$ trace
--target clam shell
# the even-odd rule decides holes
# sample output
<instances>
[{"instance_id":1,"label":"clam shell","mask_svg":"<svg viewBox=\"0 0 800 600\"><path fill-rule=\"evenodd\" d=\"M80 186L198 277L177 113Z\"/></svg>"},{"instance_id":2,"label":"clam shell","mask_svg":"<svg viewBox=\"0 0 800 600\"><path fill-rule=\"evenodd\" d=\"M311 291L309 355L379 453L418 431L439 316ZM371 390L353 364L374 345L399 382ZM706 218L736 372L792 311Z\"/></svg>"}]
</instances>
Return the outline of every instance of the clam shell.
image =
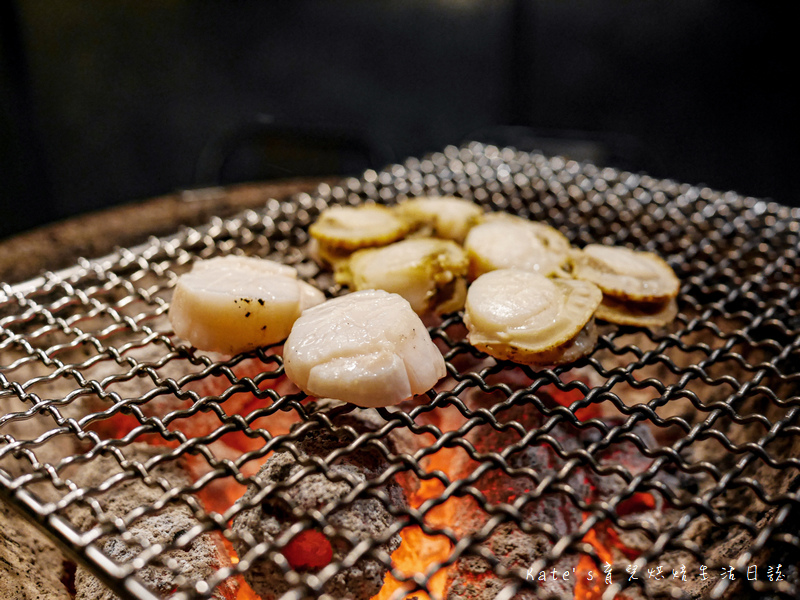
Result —
<instances>
[{"instance_id":1,"label":"clam shell","mask_svg":"<svg viewBox=\"0 0 800 600\"><path fill-rule=\"evenodd\" d=\"M606 295L621 299L639 302L661 302L677 296L680 286L680 282L671 267L659 256L650 252L632 250L628 248L593 244L587 246L581 251L577 250L573 252L570 258L572 274L574 278L591 282L598 286Z\"/></svg>"},{"instance_id":2,"label":"clam shell","mask_svg":"<svg viewBox=\"0 0 800 600\"><path fill-rule=\"evenodd\" d=\"M602 299L602 294L596 286L588 282L566 279L551 279L538 274L519 270L504 269L490 272L478 278L468 290L464 320L468 330L468 339L473 346L495 357L525 364L557 363L561 351L551 352L576 341L576 337L593 320L593 316ZM591 328L587 333L591 336Z\"/></svg>"}]
</instances>

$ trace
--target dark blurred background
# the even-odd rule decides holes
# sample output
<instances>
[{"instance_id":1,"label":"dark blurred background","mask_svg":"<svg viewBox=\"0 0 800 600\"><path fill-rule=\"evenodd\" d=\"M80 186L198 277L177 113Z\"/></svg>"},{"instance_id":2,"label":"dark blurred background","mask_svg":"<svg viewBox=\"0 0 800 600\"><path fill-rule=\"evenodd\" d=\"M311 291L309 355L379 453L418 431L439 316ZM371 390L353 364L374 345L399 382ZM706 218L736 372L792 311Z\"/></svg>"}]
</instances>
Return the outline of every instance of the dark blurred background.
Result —
<instances>
[{"instance_id":1,"label":"dark blurred background","mask_svg":"<svg viewBox=\"0 0 800 600\"><path fill-rule=\"evenodd\" d=\"M798 73L789 16L772 3L740 0L414 0L304 0L282 1L162 0L158 2L91 0L3 0L0 13L0 238L86 211L193 187L310 175L354 173L471 139L505 143L762 197L791 205L800 205L797 100L791 86Z\"/></svg>"}]
</instances>

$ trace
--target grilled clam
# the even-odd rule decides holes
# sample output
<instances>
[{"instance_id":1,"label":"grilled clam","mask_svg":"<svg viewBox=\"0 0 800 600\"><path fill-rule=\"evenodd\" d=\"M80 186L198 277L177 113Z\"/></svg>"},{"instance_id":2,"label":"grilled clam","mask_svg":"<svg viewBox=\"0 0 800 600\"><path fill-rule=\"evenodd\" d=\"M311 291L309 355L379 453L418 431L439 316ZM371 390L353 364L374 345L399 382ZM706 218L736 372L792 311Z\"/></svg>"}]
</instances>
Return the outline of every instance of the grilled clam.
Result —
<instances>
[{"instance_id":1,"label":"grilled clam","mask_svg":"<svg viewBox=\"0 0 800 600\"><path fill-rule=\"evenodd\" d=\"M677 313L676 297L681 283L672 269L664 260L654 253L632 250L627 248L592 244L580 251L574 251L571 257L572 274L577 279L589 281L598 286L604 294L603 302L596 313L598 318L618 324L650 327L665 325L672 321Z\"/></svg>"},{"instance_id":2,"label":"grilled clam","mask_svg":"<svg viewBox=\"0 0 800 600\"><path fill-rule=\"evenodd\" d=\"M676 297L681 283L671 268L660 256L650 252L632 250L628 248L595 244L587 245L582 251L575 251L571 258L574 277L595 283L604 293L617 298L646 302L661 301Z\"/></svg>"},{"instance_id":3,"label":"grilled clam","mask_svg":"<svg viewBox=\"0 0 800 600\"><path fill-rule=\"evenodd\" d=\"M485 273L498 269L516 269L528 271L547 276L560 273L563 267L567 264L571 247L568 239L557 230L547 225L504 213L494 213L486 216L481 224L477 225L470 230L464 243L470 262L469 272L471 280Z\"/></svg>"},{"instance_id":4,"label":"grilled clam","mask_svg":"<svg viewBox=\"0 0 800 600\"><path fill-rule=\"evenodd\" d=\"M455 311L463 307L466 294L466 277L468 261L464 252L459 245L452 241L432 238L414 238L400 241L381 248L360 250L354 253L349 260L336 267L336 279L338 283L347 285L353 290L380 289L399 294L407 300L416 313L422 315L430 312L443 313Z\"/></svg>"},{"instance_id":5,"label":"grilled clam","mask_svg":"<svg viewBox=\"0 0 800 600\"><path fill-rule=\"evenodd\" d=\"M315 245L311 250L322 263L334 264L358 249L382 246L404 238L414 227L413 222L397 214L388 208L380 205L363 205L358 207L334 206L323 211L315 223L309 227L309 232Z\"/></svg>"},{"instance_id":6,"label":"grilled clam","mask_svg":"<svg viewBox=\"0 0 800 600\"><path fill-rule=\"evenodd\" d=\"M623 301L604 294L603 301L596 311L596 318L612 323L640 327L660 327L671 323L677 314L678 310L677 302L674 298L660 302L637 302Z\"/></svg>"},{"instance_id":7,"label":"grilled clam","mask_svg":"<svg viewBox=\"0 0 800 600\"><path fill-rule=\"evenodd\" d=\"M468 291L464 320L468 330L468 340L475 347L496 358L527 364L538 365L560 364L573 361L591 352L596 342L593 316L602 299L602 293L596 285L583 281L556 278L552 279L533 272L511 269L502 269L486 273L473 282Z\"/></svg>"},{"instance_id":8,"label":"grilled clam","mask_svg":"<svg viewBox=\"0 0 800 600\"><path fill-rule=\"evenodd\" d=\"M407 200L400 203L395 209L398 214L426 229L435 237L452 240L462 244L469 230L480 221L484 211L481 207L470 201L462 198L447 196L441 197L421 197Z\"/></svg>"},{"instance_id":9,"label":"grilled clam","mask_svg":"<svg viewBox=\"0 0 800 600\"><path fill-rule=\"evenodd\" d=\"M321 303L325 299L322 292L297 278L297 271L290 267L268 260L251 257L225 256L197 262L191 271L178 278L168 315L175 333L199 349L227 354L235 354L278 342L287 337L294 322L305 308Z\"/></svg>"},{"instance_id":10,"label":"grilled clam","mask_svg":"<svg viewBox=\"0 0 800 600\"><path fill-rule=\"evenodd\" d=\"M333 299L307 310L296 322L284 346L285 375L309 395L338 399L365 407L388 406L429 390L446 374L445 361L419 317L401 296L381 290L363 290Z\"/></svg>"}]
</instances>

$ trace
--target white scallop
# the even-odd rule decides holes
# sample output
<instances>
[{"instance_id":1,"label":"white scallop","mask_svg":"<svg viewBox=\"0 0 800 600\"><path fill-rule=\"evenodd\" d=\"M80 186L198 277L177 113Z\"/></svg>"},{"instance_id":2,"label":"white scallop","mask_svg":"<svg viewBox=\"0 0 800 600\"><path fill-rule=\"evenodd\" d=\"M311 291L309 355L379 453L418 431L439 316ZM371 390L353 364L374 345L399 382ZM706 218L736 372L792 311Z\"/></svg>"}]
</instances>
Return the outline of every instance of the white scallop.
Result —
<instances>
[{"instance_id":1,"label":"white scallop","mask_svg":"<svg viewBox=\"0 0 800 600\"><path fill-rule=\"evenodd\" d=\"M356 207L344 206L332 206L322 212L316 222L310 226L309 232L324 248L352 251L361 248L385 245L404 237L411 228L411 223L383 205L361 205Z\"/></svg>"},{"instance_id":2,"label":"white scallop","mask_svg":"<svg viewBox=\"0 0 800 600\"><path fill-rule=\"evenodd\" d=\"M463 243L469 229L478 223L484 211L480 206L468 200L449 196L441 197L422 197L410 199L400 203L396 209L398 213L416 222L425 224L431 228L434 236Z\"/></svg>"},{"instance_id":3,"label":"white scallop","mask_svg":"<svg viewBox=\"0 0 800 600\"><path fill-rule=\"evenodd\" d=\"M178 279L169 311L169 318L176 334L201 350L232 354L279 342L287 337L294 322L305 309L324 301L324 294L312 286L298 279L296 269L271 261L252 257L226 256L195 263L193 269Z\"/></svg>"},{"instance_id":4,"label":"white scallop","mask_svg":"<svg viewBox=\"0 0 800 600\"><path fill-rule=\"evenodd\" d=\"M299 387L309 395L339 399L364 407L388 406L431 389L446 373L444 359L431 339L425 326L406 300L399 295L379 290L364 290L334 299L307 310L296 322L284 346L285 373Z\"/></svg>"},{"instance_id":5,"label":"white scallop","mask_svg":"<svg viewBox=\"0 0 800 600\"><path fill-rule=\"evenodd\" d=\"M524 362L536 362L536 354L550 350L570 341L589 323L602 298L600 290L591 283L565 279L551 279L528 271L505 269L487 273L478 278L468 290L464 317L470 343L496 357Z\"/></svg>"},{"instance_id":6,"label":"white scallop","mask_svg":"<svg viewBox=\"0 0 800 600\"><path fill-rule=\"evenodd\" d=\"M590 244L581 251L574 251L571 258L573 265L573 277L597 284L605 294L624 299L649 302L664 301L677 296L680 286L680 281L670 266L659 256L650 252L632 250L625 247Z\"/></svg>"},{"instance_id":7,"label":"white scallop","mask_svg":"<svg viewBox=\"0 0 800 600\"><path fill-rule=\"evenodd\" d=\"M496 213L485 216L484 222L472 228L467 235L464 245L470 261L470 277L474 279L486 272L498 269L518 269L532 272L547 276L557 273L568 260L571 247L566 237L550 226L503 213Z\"/></svg>"}]
</instances>

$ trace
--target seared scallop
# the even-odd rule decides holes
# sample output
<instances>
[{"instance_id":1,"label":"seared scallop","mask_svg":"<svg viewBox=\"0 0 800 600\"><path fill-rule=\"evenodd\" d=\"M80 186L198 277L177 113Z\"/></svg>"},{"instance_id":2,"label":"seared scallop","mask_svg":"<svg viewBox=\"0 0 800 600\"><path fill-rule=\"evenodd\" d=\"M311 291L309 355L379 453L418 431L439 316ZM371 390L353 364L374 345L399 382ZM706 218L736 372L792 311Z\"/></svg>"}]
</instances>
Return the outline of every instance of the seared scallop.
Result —
<instances>
[{"instance_id":1,"label":"seared scallop","mask_svg":"<svg viewBox=\"0 0 800 600\"><path fill-rule=\"evenodd\" d=\"M574 251L571 257L572 273L575 278L590 281L599 287L605 294L618 298L646 302L655 302L667 300L676 296L679 290L680 282L671 267L659 256L650 252L632 250L628 248L595 244L587 245L582 251Z\"/></svg>"},{"instance_id":2,"label":"seared scallop","mask_svg":"<svg viewBox=\"0 0 800 600\"><path fill-rule=\"evenodd\" d=\"M484 221L470 230L464 244L470 263L469 272L470 278L474 279L487 272L499 269L519 269L547 276L560 273L568 260L571 247L567 238L551 226L504 213L495 213L484 216Z\"/></svg>"},{"instance_id":3,"label":"seared scallop","mask_svg":"<svg viewBox=\"0 0 800 600\"><path fill-rule=\"evenodd\" d=\"M464 320L468 330L468 340L475 347L496 358L532 365L557 364L574 361L592 350L596 341L592 316L602 300L602 293L596 286L588 282L566 279L552 279L529 271L502 269L487 273L478 278L469 288L466 303Z\"/></svg>"},{"instance_id":4,"label":"seared scallop","mask_svg":"<svg viewBox=\"0 0 800 600\"><path fill-rule=\"evenodd\" d=\"M328 208L322 212L316 222L308 228L313 242L311 253L321 262L334 265L340 260L358 249L382 246L404 238L414 227L413 223L397 214L387 207L379 205L363 205L358 207L342 206L335 206Z\"/></svg>"},{"instance_id":5,"label":"seared scallop","mask_svg":"<svg viewBox=\"0 0 800 600\"><path fill-rule=\"evenodd\" d=\"M603 291L604 299L597 312L597 318L617 324L650 327L666 325L672 321L677 313L677 304L675 300L681 283L672 269L664 260L654 253L632 250L627 248L591 244L581 251L574 251L571 257L572 273L575 278L592 282Z\"/></svg>"},{"instance_id":6,"label":"seared scallop","mask_svg":"<svg viewBox=\"0 0 800 600\"><path fill-rule=\"evenodd\" d=\"M351 290L380 289L398 294L407 299L415 313L422 315L430 312L443 313L455 311L463 307L466 294L466 279L468 260L462 248L453 241L431 238L414 238L400 241L381 248L360 250L336 268L336 282L350 286Z\"/></svg>"},{"instance_id":7,"label":"seared scallop","mask_svg":"<svg viewBox=\"0 0 800 600\"><path fill-rule=\"evenodd\" d=\"M439 238L452 240L459 243L463 242L469 230L480 221L484 211L480 206L466 199L449 196L441 197L421 197L407 200L400 203L396 208L396 212L406 218L429 230L432 235Z\"/></svg>"},{"instance_id":8,"label":"seared scallop","mask_svg":"<svg viewBox=\"0 0 800 600\"><path fill-rule=\"evenodd\" d=\"M311 396L334 398L366 407L391 405L431 389L446 373L444 360L420 319L405 299L398 295L381 290L364 290L327 301L306 311L296 322L284 346L285 374L301 389Z\"/></svg>"},{"instance_id":9,"label":"seared scallop","mask_svg":"<svg viewBox=\"0 0 800 600\"><path fill-rule=\"evenodd\" d=\"M169 311L169 318L176 334L201 350L212 351L230 355L279 342L287 337L295 321L305 309L324 301L324 294L312 286L298 279L296 269L272 261L251 257L227 256L196 262L191 271L178 278Z\"/></svg>"}]
</instances>

